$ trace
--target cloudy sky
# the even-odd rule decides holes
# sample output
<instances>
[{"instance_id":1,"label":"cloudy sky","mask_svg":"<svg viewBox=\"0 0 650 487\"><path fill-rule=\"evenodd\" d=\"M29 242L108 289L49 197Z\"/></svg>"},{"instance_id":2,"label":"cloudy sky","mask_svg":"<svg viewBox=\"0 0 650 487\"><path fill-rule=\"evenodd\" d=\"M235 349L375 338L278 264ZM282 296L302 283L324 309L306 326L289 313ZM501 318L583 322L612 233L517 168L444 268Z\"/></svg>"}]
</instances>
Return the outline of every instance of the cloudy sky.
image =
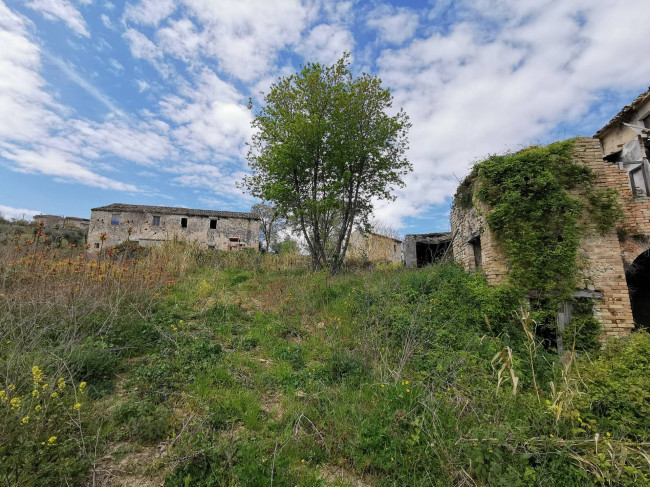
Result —
<instances>
[{"instance_id":1,"label":"cloudy sky","mask_svg":"<svg viewBox=\"0 0 650 487\"><path fill-rule=\"evenodd\" d=\"M415 169L395 202L378 205L377 217L408 234L447 229L450 196L473 162L489 154L578 135L591 135L650 84L650 65L647 61L647 0L445 0L437 1L209 0L0 0L0 212L11 217L41 212L87 217L91 207L118 202L245 211L256 202L243 194L233 184L247 172L245 156L253 111L246 109L249 96L259 108L263 93L279 76L293 73L304 61L334 62L345 50L352 53L354 71L379 75L412 119L409 157Z\"/></svg>"}]
</instances>

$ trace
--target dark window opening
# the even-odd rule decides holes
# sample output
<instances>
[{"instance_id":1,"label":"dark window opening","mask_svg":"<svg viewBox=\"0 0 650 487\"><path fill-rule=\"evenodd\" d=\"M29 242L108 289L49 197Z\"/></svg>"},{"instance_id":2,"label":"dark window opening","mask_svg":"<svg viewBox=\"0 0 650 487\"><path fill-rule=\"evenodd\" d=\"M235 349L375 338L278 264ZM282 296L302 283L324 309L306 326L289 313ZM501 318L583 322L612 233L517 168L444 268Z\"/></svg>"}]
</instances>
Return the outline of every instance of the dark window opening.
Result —
<instances>
[{"instance_id":1,"label":"dark window opening","mask_svg":"<svg viewBox=\"0 0 650 487\"><path fill-rule=\"evenodd\" d=\"M208 249L214 250L215 249L215 245L208 245Z\"/></svg>"},{"instance_id":2,"label":"dark window opening","mask_svg":"<svg viewBox=\"0 0 650 487\"><path fill-rule=\"evenodd\" d=\"M643 119L642 120L643 124L645 128L650 128L650 114Z\"/></svg>"},{"instance_id":3,"label":"dark window opening","mask_svg":"<svg viewBox=\"0 0 650 487\"><path fill-rule=\"evenodd\" d=\"M416 251L417 267L419 268L439 262L445 257L450 243L448 242L433 244L434 243L416 242Z\"/></svg>"},{"instance_id":4,"label":"dark window opening","mask_svg":"<svg viewBox=\"0 0 650 487\"><path fill-rule=\"evenodd\" d=\"M482 268L482 258L481 241L479 235L470 241L470 243L472 250L474 261L474 268L477 270Z\"/></svg>"},{"instance_id":5,"label":"dark window opening","mask_svg":"<svg viewBox=\"0 0 650 487\"><path fill-rule=\"evenodd\" d=\"M112 214L111 224L114 225L119 225L120 221L120 214Z\"/></svg>"},{"instance_id":6,"label":"dark window opening","mask_svg":"<svg viewBox=\"0 0 650 487\"><path fill-rule=\"evenodd\" d=\"M153 220L152 225L155 226L159 226L160 224L160 216L153 216Z\"/></svg>"},{"instance_id":7,"label":"dark window opening","mask_svg":"<svg viewBox=\"0 0 650 487\"><path fill-rule=\"evenodd\" d=\"M215 219L211 220L210 221L210 229L216 229L217 227L217 220Z\"/></svg>"},{"instance_id":8,"label":"dark window opening","mask_svg":"<svg viewBox=\"0 0 650 487\"><path fill-rule=\"evenodd\" d=\"M626 277L631 304L635 328L641 328L650 329L650 250L644 252L639 256L635 260L626 271Z\"/></svg>"},{"instance_id":9,"label":"dark window opening","mask_svg":"<svg viewBox=\"0 0 650 487\"><path fill-rule=\"evenodd\" d=\"M650 194L650 178L644 164L640 164L640 165L629 171L628 173L632 190L634 196L646 196Z\"/></svg>"},{"instance_id":10,"label":"dark window opening","mask_svg":"<svg viewBox=\"0 0 650 487\"><path fill-rule=\"evenodd\" d=\"M186 218L181 218L181 227L183 228L187 228L188 223L188 219Z\"/></svg>"},{"instance_id":11,"label":"dark window opening","mask_svg":"<svg viewBox=\"0 0 650 487\"><path fill-rule=\"evenodd\" d=\"M96 249L100 248L100 243L95 243L94 245Z\"/></svg>"},{"instance_id":12,"label":"dark window opening","mask_svg":"<svg viewBox=\"0 0 650 487\"><path fill-rule=\"evenodd\" d=\"M394 252L397 252L397 246L395 243L393 247L394 247Z\"/></svg>"}]
</instances>

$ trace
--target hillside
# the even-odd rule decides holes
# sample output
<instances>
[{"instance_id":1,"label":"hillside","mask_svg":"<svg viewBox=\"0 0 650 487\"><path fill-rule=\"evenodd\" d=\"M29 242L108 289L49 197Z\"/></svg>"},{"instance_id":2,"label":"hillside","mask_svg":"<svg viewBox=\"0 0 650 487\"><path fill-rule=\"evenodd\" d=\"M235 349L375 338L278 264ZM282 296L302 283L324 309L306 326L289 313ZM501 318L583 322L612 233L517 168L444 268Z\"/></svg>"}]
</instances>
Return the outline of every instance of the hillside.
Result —
<instances>
[{"instance_id":1,"label":"hillside","mask_svg":"<svg viewBox=\"0 0 650 487\"><path fill-rule=\"evenodd\" d=\"M351 270L336 276L308 271L302 258L206 251L180 244L166 246L150 254L138 249L112 250L95 261L74 247L53 252L37 241L3 248L0 265L0 477L2 485L245 486L561 485L642 485L650 483L650 338L645 332L606 345L603 350L578 351L560 359L534 336L535 322L520 305L518 290L506 287L489 288L481 274L469 274L452 264L410 271L399 268Z\"/></svg>"}]
</instances>

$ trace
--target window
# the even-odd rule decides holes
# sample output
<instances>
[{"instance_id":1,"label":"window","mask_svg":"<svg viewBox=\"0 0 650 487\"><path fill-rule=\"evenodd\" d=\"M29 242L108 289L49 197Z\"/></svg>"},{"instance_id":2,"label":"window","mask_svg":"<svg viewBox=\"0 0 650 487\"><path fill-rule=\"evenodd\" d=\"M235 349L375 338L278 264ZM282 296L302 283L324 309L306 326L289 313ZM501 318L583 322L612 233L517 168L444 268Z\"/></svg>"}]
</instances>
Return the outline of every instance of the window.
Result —
<instances>
[{"instance_id":1,"label":"window","mask_svg":"<svg viewBox=\"0 0 650 487\"><path fill-rule=\"evenodd\" d=\"M647 115L646 117L642 119L642 122L645 128L650 128L650 115Z\"/></svg>"},{"instance_id":2,"label":"window","mask_svg":"<svg viewBox=\"0 0 650 487\"><path fill-rule=\"evenodd\" d=\"M160 216L153 216L153 220L152 225L155 226L160 226Z\"/></svg>"},{"instance_id":3,"label":"window","mask_svg":"<svg viewBox=\"0 0 650 487\"><path fill-rule=\"evenodd\" d=\"M188 220L187 218L181 218L181 227L183 228L187 228Z\"/></svg>"},{"instance_id":4,"label":"window","mask_svg":"<svg viewBox=\"0 0 650 487\"><path fill-rule=\"evenodd\" d=\"M120 214L112 214L111 223L113 225L119 225L120 221Z\"/></svg>"},{"instance_id":5,"label":"window","mask_svg":"<svg viewBox=\"0 0 650 487\"><path fill-rule=\"evenodd\" d=\"M479 235L470 241L470 243L474 259L475 269L481 269L482 265L482 260L481 241Z\"/></svg>"},{"instance_id":6,"label":"window","mask_svg":"<svg viewBox=\"0 0 650 487\"><path fill-rule=\"evenodd\" d=\"M216 229L217 227L217 221L216 219L212 219L211 221L210 219L210 229Z\"/></svg>"},{"instance_id":7,"label":"window","mask_svg":"<svg viewBox=\"0 0 650 487\"><path fill-rule=\"evenodd\" d=\"M97 250L98 249L100 248L100 243L95 243L94 246Z\"/></svg>"},{"instance_id":8,"label":"window","mask_svg":"<svg viewBox=\"0 0 650 487\"><path fill-rule=\"evenodd\" d=\"M641 196L646 196L650 194L650 179L648 176L648 172L644 166L644 164L640 164L640 165L632 169L628 173L629 177L633 195L636 197Z\"/></svg>"}]
</instances>

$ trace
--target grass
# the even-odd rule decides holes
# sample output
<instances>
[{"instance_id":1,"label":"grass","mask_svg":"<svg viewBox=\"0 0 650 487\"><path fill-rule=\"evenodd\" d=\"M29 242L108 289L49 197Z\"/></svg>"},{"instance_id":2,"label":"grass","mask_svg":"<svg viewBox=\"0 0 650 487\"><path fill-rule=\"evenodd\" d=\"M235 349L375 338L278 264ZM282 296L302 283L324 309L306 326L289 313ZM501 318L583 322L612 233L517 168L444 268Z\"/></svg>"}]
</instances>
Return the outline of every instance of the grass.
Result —
<instances>
[{"instance_id":1,"label":"grass","mask_svg":"<svg viewBox=\"0 0 650 487\"><path fill-rule=\"evenodd\" d=\"M169 486L474 485L642 485L648 482L650 374L650 339L645 332L607 346L603 352L562 362L528 336L513 311L519 308L518 293L511 288L489 288L482 277L449 264L415 271L392 269L344 273L336 276L311 272L296 262L265 261L260 255L208 253L183 245L171 246L135 261L120 261L119 255L102 262L80 259L81 271L50 272L66 266L50 256L10 255L0 266L0 323L3 333L11 333L11 343L0 347L0 364L6 372L0 380L6 400L0 407L0 438L13 449L0 447L0 475L7 485L60 485L72 482L101 485L110 473L125 482L138 476L159 479ZM64 376L69 394L86 382L81 408L75 410L72 394L28 431L20 423L26 411L11 410L10 397L31 397L33 364L42 368L49 379ZM509 378L497 388L497 371L503 366L520 380L515 395ZM492 360L508 349L512 359L508 364ZM63 299L71 286L80 286L73 299ZM119 467L130 458L131 471ZM49 448L46 441L56 433L57 439Z\"/></svg>"}]
</instances>

